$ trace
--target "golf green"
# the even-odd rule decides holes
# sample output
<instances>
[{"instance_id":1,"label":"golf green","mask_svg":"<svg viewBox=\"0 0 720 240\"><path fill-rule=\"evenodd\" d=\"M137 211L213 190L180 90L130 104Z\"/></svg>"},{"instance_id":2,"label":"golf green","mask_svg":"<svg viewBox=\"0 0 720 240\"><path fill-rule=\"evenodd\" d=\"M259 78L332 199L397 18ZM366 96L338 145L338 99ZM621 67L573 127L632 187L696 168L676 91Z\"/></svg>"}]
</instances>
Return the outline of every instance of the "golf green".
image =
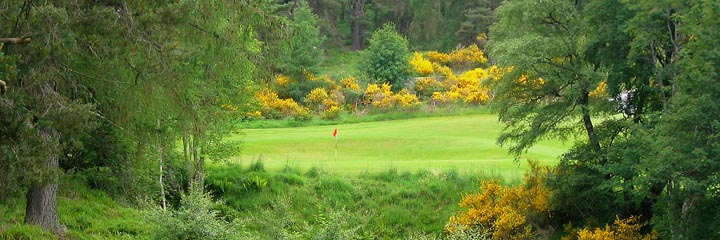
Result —
<instances>
[{"instance_id":1,"label":"golf green","mask_svg":"<svg viewBox=\"0 0 720 240\"><path fill-rule=\"evenodd\" d=\"M504 177L519 177L528 165L524 159L534 159L546 164L553 164L568 147L557 141L547 141L541 142L527 152L518 165L506 151L495 143L502 126L497 121L497 116L492 114L478 114L466 116L436 117L337 125L290 128L256 129L243 129L244 135L235 137L243 140L243 152L236 160L246 165L261 158L267 169L280 169L288 166L303 169L308 169L314 166L327 171L343 174L355 174L365 171L383 171L394 167L400 171L415 171L421 169L432 171L445 171L453 168L461 172L479 172L500 175ZM337 145L332 132L338 128Z\"/></svg>"}]
</instances>

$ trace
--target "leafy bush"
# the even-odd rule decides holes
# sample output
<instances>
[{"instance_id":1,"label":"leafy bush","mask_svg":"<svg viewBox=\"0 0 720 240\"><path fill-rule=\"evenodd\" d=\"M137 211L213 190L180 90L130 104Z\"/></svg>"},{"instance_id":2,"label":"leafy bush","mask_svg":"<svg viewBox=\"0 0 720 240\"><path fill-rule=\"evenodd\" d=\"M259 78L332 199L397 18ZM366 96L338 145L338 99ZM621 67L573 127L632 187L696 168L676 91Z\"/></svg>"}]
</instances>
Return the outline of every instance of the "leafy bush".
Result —
<instances>
[{"instance_id":1,"label":"leafy bush","mask_svg":"<svg viewBox=\"0 0 720 240\"><path fill-rule=\"evenodd\" d=\"M374 80L384 83L388 83L396 87L396 90L400 89L404 82L409 76L410 67L409 60L410 53L408 49L408 41L402 36L396 32L394 24L386 24L374 32L370 39L370 45L363 55L361 66L362 71L369 77Z\"/></svg>"},{"instance_id":2,"label":"leafy bush","mask_svg":"<svg viewBox=\"0 0 720 240\"><path fill-rule=\"evenodd\" d=\"M153 233L155 239L235 239L240 238L240 231L241 223L238 221L229 222L220 218L219 212L214 208L222 203L214 202L209 194L204 192L196 184L192 184L188 193L182 195L180 205L178 209L164 209L158 208L151 211L149 219L155 227Z\"/></svg>"}]
</instances>

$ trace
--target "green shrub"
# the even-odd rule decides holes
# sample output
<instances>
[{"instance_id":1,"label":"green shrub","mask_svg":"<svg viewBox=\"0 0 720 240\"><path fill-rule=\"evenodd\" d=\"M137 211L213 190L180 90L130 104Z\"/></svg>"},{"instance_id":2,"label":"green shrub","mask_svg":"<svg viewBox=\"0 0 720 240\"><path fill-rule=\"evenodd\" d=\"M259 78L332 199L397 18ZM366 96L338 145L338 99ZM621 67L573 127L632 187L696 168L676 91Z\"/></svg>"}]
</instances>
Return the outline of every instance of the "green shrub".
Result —
<instances>
[{"instance_id":1,"label":"green shrub","mask_svg":"<svg viewBox=\"0 0 720 240\"><path fill-rule=\"evenodd\" d=\"M393 86L393 90L397 90L401 89L405 80L409 78L411 67L409 63L410 56L410 52L408 48L408 42L403 36L396 32L394 24L385 24L373 33L370 39L370 44L368 48L363 54L363 58L361 62L361 69L372 79L379 82L389 83Z\"/></svg>"},{"instance_id":2,"label":"green shrub","mask_svg":"<svg viewBox=\"0 0 720 240\"><path fill-rule=\"evenodd\" d=\"M178 209L166 209L156 208L150 212L150 221L155 228L152 233L155 239L233 239L240 238L240 231L241 223L238 221L229 222L220 218L219 211L215 210L216 205L221 204L213 201L209 194L202 191L196 184L192 184L188 193L182 194L180 205Z\"/></svg>"}]
</instances>

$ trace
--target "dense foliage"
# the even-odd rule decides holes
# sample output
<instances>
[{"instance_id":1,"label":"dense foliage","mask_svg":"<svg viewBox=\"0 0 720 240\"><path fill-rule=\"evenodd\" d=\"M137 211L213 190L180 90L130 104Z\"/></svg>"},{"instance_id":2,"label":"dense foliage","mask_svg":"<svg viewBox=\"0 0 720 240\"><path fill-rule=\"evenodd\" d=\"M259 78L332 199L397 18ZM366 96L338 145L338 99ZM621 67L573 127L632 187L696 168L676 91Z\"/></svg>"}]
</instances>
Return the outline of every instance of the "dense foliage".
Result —
<instances>
[{"instance_id":1,"label":"dense foliage","mask_svg":"<svg viewBox=\"0 0 720 240\"><path fill-rule=\"evenodd\" d=\"M631 218L615 224L649 223L661 238L696 239L716 237L718 233L706 230L718 228L717 185L718 161L716 147L718 106L715 68L711 67L717 60L717 50L712 43L717 39L710 29L720 5L706 1L693 2L677 1L631 2L619 1L510 1L497 10L497 21L490 30L490 54L499 65L513 67L496 85L494 102L501 121L508 126L497 142L509 146L512 153L520 154L543 138L577 138L576 145L562 157L556 173L549 178L548 184L554 193L551 200L556 225L580 222L599 227L618 218ZM609 230L592 234L614 234ZM587 230L580 237L591 235ZM637 228L646 233L648 228Z\"/></svg>"},{"instance_id":2,"label":"dense foliage","mask_svg":"<svg viewBox=\"0 0 720 240\"><path fill-rule=\"evenodd\" d=\"M62 233L65 229L59 224L55 205L58 176L67 171L78 173L94 186L133 200L154 198L165 207L167 201L174 202L191 181L202 181L205 158L219 160L237 153L238 145L220 140L223 134L233 130L229 121L244 111L236 111L232 106L243 106L252 91L248 91L255 75L254 56L262 51L252 26L263 14L251 9L263 9L267 3L245 2L224 3L201 1L183 1L176 3L161 3L154 1L113 2L71 1L35 2L31 1L3 1L0 6L2 49L2 75L8 91L0 100L2 115L0 158L1 167L0 200L8 201L27 191L26 222ZM175 146L177 142L183 142L179 152Z\"/></svg>"},{"instance_id":3,"label":"dense foliage","mask_svg":"<svg viewBox=\"0 0 720 240\"><path fill-rule=\"evenodd\" d=\"M498 1L367 0L109 1L72 0L40 1L0 1L0 211L25 216L23 221L59 235L85 232L88 224L57 204L69 204L67 199L82 199L64 190L68 182L98 189L134 207L149 205L153 229L142 229L118 219L117 237L148 235L178 238L243 238L247 232L269 238L356 238L434 237L407 230L418 223L423 230L443 231L438 215L450 220L442 237L520 239L564 235L570 239L711 239L719 237L720 221L720 88L718 70L720 63L720 5L717 1L529 0ZM451 184L468 184L450 173L401 176L392 172L357 180L371 187L361 189L343 180L319 177L317 169L304 173L264 173L259 162L246 171L206 173L205 165L238 156L242 144L224 137L238 130L238 123L272 119L329 120L379 113L409 113L489 104L505 127L497 141L519 160L527 150L540 141L554 139L573 141L573 145L552 168L534 165L520 186L506 186L495 180L482 181L479 194ZM432 224L414 222L398 207L376 206L371 197L389 195L382 203L399 202L412 205L442 188L447 187L442 199L454 199L464 210L454 214L438 202ZM46 238L51 234L1 217L0 236ZM381 188L404 178L431 183L417 190ZM374 227L356 214L397 225ZM292 197L308 194L329 194L333 201ZM297 204L317 204L309 212L292 211ZM111 201L104 193L88 190L88 194L103 195L87 201ZM249 209L261 215L251 216L242 211ZM242 198L262 200L253 205ZM389 212L362 213L367 209ZM227 204L214 201L225 197ZM269 195L282 197L266 201Z\"/></svg>"},{"instance_id":4,"label":"dense foliage","mask_svg":"<svg viewBox=\"0 0 720 240\"><path fill-rule=\"evenodd\" d=\"M393 24L387 24L375 31L370 39L370 44L367 50L363 54L363 58L361 64L362 71L371 79L380 83L387 83L396 86L396 90L400 89L409 76L410 67L408 62L410 55L408 47L408 42L404 37L397 33Z\"/></svg>"}]
</instances>

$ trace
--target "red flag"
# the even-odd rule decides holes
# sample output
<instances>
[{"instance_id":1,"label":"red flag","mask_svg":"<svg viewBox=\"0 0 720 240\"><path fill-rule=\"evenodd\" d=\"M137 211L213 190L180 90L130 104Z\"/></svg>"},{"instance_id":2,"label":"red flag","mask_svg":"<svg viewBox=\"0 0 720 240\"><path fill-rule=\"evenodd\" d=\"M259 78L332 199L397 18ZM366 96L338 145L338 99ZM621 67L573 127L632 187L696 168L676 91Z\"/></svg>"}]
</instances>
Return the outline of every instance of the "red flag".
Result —
<instances>
[{"instance_id":1,"label":"red flag","mask_svg":"<svg viewBox=\"0 0 720 240\"><path fill-rule=\"evenodd\" d=\"M337 137L337 136L338 131L336 127L333 132L333 137Z\"/></svg>"}]
</instances>

